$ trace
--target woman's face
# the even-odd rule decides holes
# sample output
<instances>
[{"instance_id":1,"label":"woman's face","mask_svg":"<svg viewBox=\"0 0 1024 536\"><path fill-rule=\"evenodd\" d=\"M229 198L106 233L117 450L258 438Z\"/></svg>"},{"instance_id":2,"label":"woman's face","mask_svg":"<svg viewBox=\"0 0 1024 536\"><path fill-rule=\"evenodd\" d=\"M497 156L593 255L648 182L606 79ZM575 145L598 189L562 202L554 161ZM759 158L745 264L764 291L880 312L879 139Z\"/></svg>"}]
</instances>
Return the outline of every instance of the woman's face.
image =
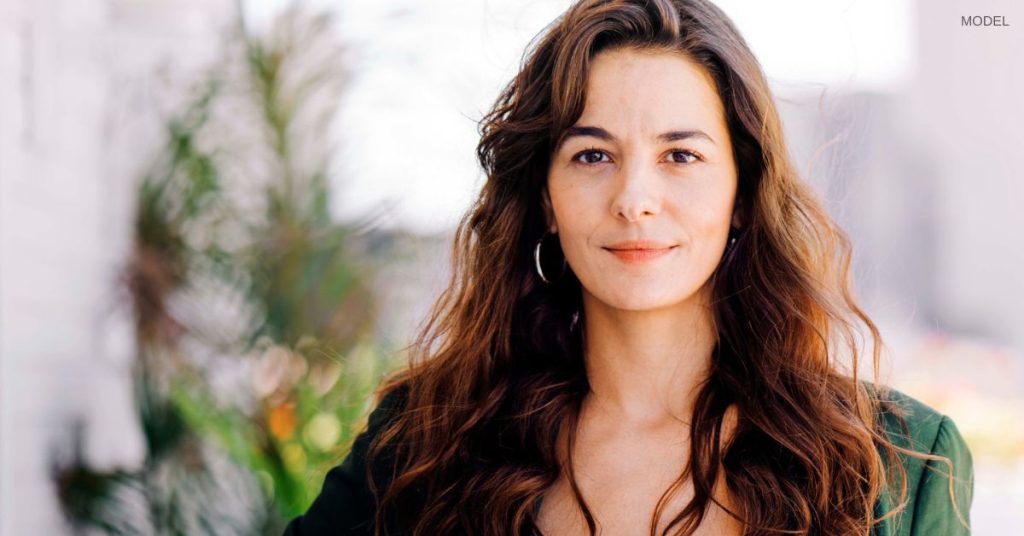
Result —
<instances>
[{"instance_id":1,"label":"woman's face","mask_svg":"<svg viewBox=\"0 0 1024 536\"><path fill-rule=\"evenodd\" d=\"M648 310L674 306L695 299L711 276L724 252L730 224L740 227L733 215L737 176L722 104L707 72L683 55L619 49L600 52L592 61L584 112L553 154L543 198L549 231L558 234L566 259L581 283L584 293L615 309Z\"/></svg>"}]
</instances>

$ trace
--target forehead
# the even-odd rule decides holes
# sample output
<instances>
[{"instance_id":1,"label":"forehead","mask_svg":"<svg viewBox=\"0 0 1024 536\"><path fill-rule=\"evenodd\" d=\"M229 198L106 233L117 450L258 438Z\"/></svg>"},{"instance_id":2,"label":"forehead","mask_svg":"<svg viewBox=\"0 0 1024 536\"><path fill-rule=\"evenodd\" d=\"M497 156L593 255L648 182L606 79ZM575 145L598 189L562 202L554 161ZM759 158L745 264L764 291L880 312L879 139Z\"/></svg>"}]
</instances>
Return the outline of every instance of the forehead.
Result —
<instances>
[{"instance_id":1,"label":"forehead","mask_svg":"<svg viewBox=\"0 0 1024 536\"><path fill-rule=\"evenodd\" d=\"M576 124L599 125L622 136L653 135L670 130L687 129L699 129L707 132L717 141L726 135L724 111L713 80L706 70L682 53L658 51L639 51L631 49L615 49L598 53L592 61L587 83L585 108Z\"/></svg>"}]
</instances>

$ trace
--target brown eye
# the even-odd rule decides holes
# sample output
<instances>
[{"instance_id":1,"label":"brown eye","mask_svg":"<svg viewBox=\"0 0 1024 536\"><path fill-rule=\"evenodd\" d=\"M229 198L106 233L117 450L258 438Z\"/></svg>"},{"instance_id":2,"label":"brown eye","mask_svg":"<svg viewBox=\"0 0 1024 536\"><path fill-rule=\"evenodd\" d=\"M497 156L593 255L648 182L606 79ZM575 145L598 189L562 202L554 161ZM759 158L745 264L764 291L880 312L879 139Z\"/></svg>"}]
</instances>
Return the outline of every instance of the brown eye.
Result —
<instances>
[{"instance_id":1,"label":"brown eye","mask_svg":"<svg viewBox=\"0 0 1024 536\"><path fill-rule=\"evenodd\" d=\"M573 161L579 163L587 165L602 163L601 156L607 156L605 152L598 149L590 148L576 154L573 158ZM582 161L579 159L583 157Z\"/></svg>"},{"instance_id":2,"label":"brown eye","mask_svg":"<svg viewBox=\"0 0 1024 536\"><path fill-rule=\"evenodd\" d=\"M684 150L675 150L670 154L672 154L674 159L675 159L675 155L683 155L683 160L673 160L676 163L680 163L684 164L688 163L692 163L701 159L697 154L690 151Z\"/></svg>"}]
</instances>

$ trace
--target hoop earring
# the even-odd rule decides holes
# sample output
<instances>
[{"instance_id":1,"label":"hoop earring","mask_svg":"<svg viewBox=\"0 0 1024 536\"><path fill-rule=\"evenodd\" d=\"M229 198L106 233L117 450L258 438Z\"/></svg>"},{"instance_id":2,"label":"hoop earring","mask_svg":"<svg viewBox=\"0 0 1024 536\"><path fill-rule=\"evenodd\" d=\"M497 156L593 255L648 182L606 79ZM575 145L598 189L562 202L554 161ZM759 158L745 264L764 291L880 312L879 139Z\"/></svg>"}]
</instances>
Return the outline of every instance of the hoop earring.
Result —
<instances>
[{"instance_id":1,"label":"hoop earring","mask_svg":"<svg viewBox=\"0 0 1024 536\"><path fill-rule=\"evenodd\" d=\"M552 284L545 276L542 269L541 260L541 248L544 238L549 235L554 236L556 235L549 233L545 233L536 243L534 250L535 269L543 282L547 284ZM562 265L562 269L559 275L559 279L566 271L567 262L563 255Z\"/></svg>"},{"instance_id":2,"label":"hoop earring","mask_svg":"<svg viewBox=\"0 0 1024 536\"><path fill-rule=\"evenodd\" d=\"M730 228L729 236L730 236L726 247L726 251L729 251L734 245L737 239L737 235L741 229Z\"/></svg>"}]
</instances>

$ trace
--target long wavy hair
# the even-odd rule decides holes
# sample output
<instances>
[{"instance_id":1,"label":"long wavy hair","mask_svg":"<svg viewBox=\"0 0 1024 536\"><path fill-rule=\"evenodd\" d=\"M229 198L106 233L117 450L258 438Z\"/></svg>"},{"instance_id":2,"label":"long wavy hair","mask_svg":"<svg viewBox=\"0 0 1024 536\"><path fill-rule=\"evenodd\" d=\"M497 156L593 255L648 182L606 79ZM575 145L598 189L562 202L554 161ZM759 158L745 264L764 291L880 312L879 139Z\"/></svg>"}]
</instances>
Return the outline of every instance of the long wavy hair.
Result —
<instances>
[{"instance_id":1,"label":"long wavy hair","mask_svg":"<svg viewBox=\"0 0 1024 536\"><path fill-rule=\"evenodd\" d=\"M745 534L866 535L876 522L894 516L907 505L906 472L896 453L948 462L948 458L909 451L889 441L879 415L888 391L858 379L859 324L868 328L874 375L879 377L880 331L851 296L849 241L789 162L778 115L760 65L726 14L705 0L584 0L573 5L537 37L517 73L481 121L478 157L487 178L477 200L455 229L451 279L410 346L409 365L392 373L377 391L378 400L395 389L404 389L405 408L371 444L368 465L387 448L393 457L392 479L381 489L370 483L378 505L375 527L378 535L392 525L413 536L540 534L533 511L542 495L563 474L557 445L560 430L566 430L570 454L583 400L590 390L584 368L581 287L570 266L552 285L543 283L534 269L533 246L547 232L540 198L552 154L563 133L582 115L589 66L597 52L618 47L683 54L710 73L724 107L738 173L737 201L745 224L712 276L712 308L717 337L710 372L699 388L690 429L692 444L685 470L661 498L652 516L653 536L670 493L691 478L695 496L661 534L693 534L713 501L745 524ZM729 510L711 494L721 470L740 511ZM897 491L897 506L876 520L872 507L887 485ZM720 446L725 409L735 403L739 418L729 444ZM569 462L569 482L592 535L597 525L572 475Z\"/></svg>"}]
</instances>

